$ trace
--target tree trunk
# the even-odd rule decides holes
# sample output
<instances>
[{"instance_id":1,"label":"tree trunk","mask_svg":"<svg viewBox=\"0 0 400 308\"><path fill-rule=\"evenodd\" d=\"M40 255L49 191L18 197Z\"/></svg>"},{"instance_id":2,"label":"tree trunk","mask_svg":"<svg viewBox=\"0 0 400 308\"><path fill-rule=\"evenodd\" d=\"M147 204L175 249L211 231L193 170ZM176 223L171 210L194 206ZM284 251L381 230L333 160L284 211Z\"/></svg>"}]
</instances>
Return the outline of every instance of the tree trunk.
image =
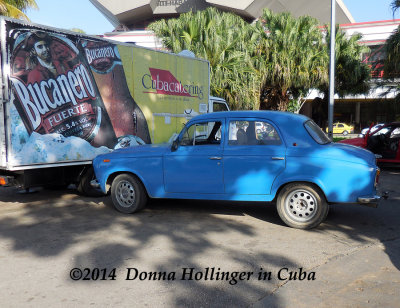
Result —
<instances>
[{"instance_id":1,"label":"tree trunk","mask_svg":"<svg viewBox=\"0 0 400 308\"><path fill-rule=\"evenodd\" d=\"M263 94L261 95L260 110L270 110L287 111L289 100L289 98L287 94L287 91L279 90L271 88L272 89L265 89L263 90Z\"/></svg>"}]
</instances>

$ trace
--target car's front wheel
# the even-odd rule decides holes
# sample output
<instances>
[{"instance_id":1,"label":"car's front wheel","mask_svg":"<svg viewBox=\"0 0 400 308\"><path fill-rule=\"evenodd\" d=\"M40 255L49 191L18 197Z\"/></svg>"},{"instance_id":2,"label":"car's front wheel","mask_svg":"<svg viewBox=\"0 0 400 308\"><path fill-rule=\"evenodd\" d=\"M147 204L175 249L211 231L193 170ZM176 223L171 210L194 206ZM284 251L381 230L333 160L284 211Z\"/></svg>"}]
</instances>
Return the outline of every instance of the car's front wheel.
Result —
<instances>
[{"instance_id":1,"label":"car's front wheel","mask_svg":"<svg viewBox=\"0 0 400 308\"><path fill-rule=\"evenodd\" d=\"M310 184L302 183L292 183L285 186L280 192L277 199L277 207L278 213L284 223L291 227L302 229L309 229L318 226L326 217L329 210L329 206L323 194L318 187Z\"/></svg>"},{"instance_id":2,"label":"car's front wheel","mask_svg":"<svg viewBox=\"0 0 400 308\"><path fill-rule=\"evenodd\" d=\"M132 175L128 174L120 174L113 180L111 188L111 196L113 203L114 207L120 212L128 214L133 213L138 211L144 207L147 201L147 195L144 187L140 180L136 177Z\"/></svg>"}]
</instances>

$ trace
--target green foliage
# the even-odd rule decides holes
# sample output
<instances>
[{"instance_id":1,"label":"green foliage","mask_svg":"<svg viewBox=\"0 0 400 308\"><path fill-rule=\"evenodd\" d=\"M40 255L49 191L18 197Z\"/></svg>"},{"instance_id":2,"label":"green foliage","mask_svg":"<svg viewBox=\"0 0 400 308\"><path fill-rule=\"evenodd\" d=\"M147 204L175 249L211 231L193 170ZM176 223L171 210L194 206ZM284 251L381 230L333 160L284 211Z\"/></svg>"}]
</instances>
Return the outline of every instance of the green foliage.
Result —
<instances>
[{"instance_id":1,"label":"green foliage","mask_svg":"<svg viewBox=\"0 0 400 308\"><path fill-rule=\"evenodd\" d=\"M333 137L333 142L338 142L344 140L348 139L347 138L341 137Z\"/></svg>"},{"instance_id":2,"label":"green foliage","mask_svg":"<svg viewBox=\"0 0 400 308\"><path fill-rule=\"evenodd\" d=\"M71 31L83 34L85 34L85 31L79 28L73 28L69 30L71 30Z\"/></svg>"},{"instance_id":3,"label":"green foliage","mask_svg":"<svg viewBox=\"0 0 400 308\"><path fill-rule=\"evenodd\" d=\"M192 51L196 57L206 59L210 62L211 74L210 80L211 94L224 97L232 109L265 109L298 111L311 88L317 88L323 91L328 88L329 47L329 34L325 40L317 20L308 16L296 18L289 13L274 14L266 8L257 23L249 24L234 14L220 12L213 7L206 10L181 14L179 18L156 21L149 26L162 41L165 47L176 53L186 49ZM360 61L361 54L366 48L358 43L360 36L346 37L343 32L338 30L336 54L337 62L336 90L339 95L364 93L368 90L369 68Z\"/></svg>"},{"instance_id":4,"label":"green foliage","mask_svg":"<svg viewBox=\"0 0 400 308\"><path fill-rule=\"evenodd\" d=\"M327 57L322 40L322 36L317 19L307 16L296 18L287 12L276 14L265 8L260 20L263 29L262 34L261 46L264 60L263 67L262 109L287 110L288 106L290 100L298 100L300 96L322 83L326 82L328 77L327 72Z\"/></svg>"},{"instance_id":5,"label":"green foliage","mask_svg":"<svg viewBox=\"0 0 400 308\"><path fill-rule=\"evenodd\" d=\"M29 19L24 12L28 9L36 9L38 8L36 3L35 0L0 0L0 15L1 15L14 18L28 20L29 22Z\"/></svg>"},{"instance_id":6,"label":"green foliage","mask_svg":"<svg viewBox=\"0 0 400 308\"><path fill-rule=\"evenodd\" d=\"M386 53L386 57L384 65L384 78L388 79L399 78L400 74L400 25L392 34L387 40L385 46Z\"/></svg>"},{"instance_id":7,"label":"green foliage","mask_svg":"<svg viewBox=\"0 0 400 308\"><path fill-rule=\"evenodd\" d=\"M395 101L400 101L400 86L397 80L400 76L400 25L391 35L386 41L385 45L386 57L383 63L383 71L384 73L382 82L377 86L385 87L386 91L384 95L388 94L390 91L396 93ZM394 14L400 7L400 0L392 0L391 7Z\"/></svg>"},{"instance_id":8,"label":"green foliage","mask_svg":"<svg viewBox=\"0 0 400 308\"><path fill-rule=\"evenodd\" d=\"M253 59L258 38L258 33L246 22L236 15L228 13L221 13L214 8L209 8L204 11L192 12L181 14L178 19L161 20L152 24L148 27L155 32L157 36L162 38L162 42L167 48L176 53L186 49L191 51L199 58L207 59L210 63L211 71L210 83L212 95L224 97L232 109L258 109L260 93L260 76L253 64Z\"/></svg>"},{"instance_id":9,"label":"green foliage","mask_svg":"<svg viewBox=\"0 0 400 308\"><path fill-rule=\"evenodd\" d=\"M393 15L400 7L400 0L393 0L391 4L391 8L393 12Z\"/></svg>"},{"instance_id":10,"label":"green foliage","mask_svg":"<svg viewBox=\"0 0 400 308\"><path fill-rule=\"evenodd\" d=\"M386 57L384 61L383 71L384 73L382 82L377 86L384 86L386 89L385 95L393 91L396 95L395 100L400 102L400 86L398 82L398 78L400 78L400 25L392 34L387 40L385 44Z\"/></svg>"},{"instance_id":11,"label":"green foliage","mask_svg":"<svg viewBox=\"0 0 400 308\"><path fill-rule=\"evenodd\" d=\"M370 89L370 69L367 64L361 62L361 54L369 51L368 47L359 43L360 39L362 38L361 34L355 34L350 37L347 36L345 32L336 25L335 42L335 92L341 97L348 95L366 94ZM325 27L326 33L326 52L329 53L330 43L330 27L326 25ZM329 82L323 83L317 88L324 93L326 98L329 90Z\"/></svg>"}]
</instances>

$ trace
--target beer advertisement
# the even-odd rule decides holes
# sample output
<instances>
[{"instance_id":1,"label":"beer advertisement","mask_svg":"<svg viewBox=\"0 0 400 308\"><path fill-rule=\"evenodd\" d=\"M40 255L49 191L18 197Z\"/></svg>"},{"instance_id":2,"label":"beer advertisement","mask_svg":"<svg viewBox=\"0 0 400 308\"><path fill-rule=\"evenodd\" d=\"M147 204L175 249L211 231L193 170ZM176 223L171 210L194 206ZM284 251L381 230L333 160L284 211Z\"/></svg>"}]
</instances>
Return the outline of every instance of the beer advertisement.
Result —
<instances>
[{"instance_id":1,"label":"beer advertisement","mask_svg":"<svg viewBox=\"0 0 400 308\"><path fill-rule=\"evenodd\" d=\"M199 106L208 103L208 63L174 55L128 45L114 43L105 40L30 27L23 27L19 24L9 23L6 29L10 68L10 103L8 107L10 122L10 164L16 166L92 160L95 156L124 147L172 141L188 119L199 113Z\"/></svg>"}]
</instances>

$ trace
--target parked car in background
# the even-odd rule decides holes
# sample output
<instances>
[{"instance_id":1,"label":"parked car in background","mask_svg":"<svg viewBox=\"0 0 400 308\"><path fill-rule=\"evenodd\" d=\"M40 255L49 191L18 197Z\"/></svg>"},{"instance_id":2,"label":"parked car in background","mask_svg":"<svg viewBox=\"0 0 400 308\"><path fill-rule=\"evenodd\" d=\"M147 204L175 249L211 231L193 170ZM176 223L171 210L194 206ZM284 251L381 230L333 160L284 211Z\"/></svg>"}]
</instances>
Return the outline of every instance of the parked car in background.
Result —
<instances>
[{"instance_id":1,"label":"parked car in background","mask_svg":"<svg viewBox=\"0 0 400 308\"><path fill-rule=\"evenodd\" d=\"M368 127L361 130L360 135L359 133L358 137L364 137L367 133L369 130L369 134L370 134L374 132L378 129L385 125L384 123L380 123L378 124L371 126L373 127ZM386 131L384 130L380 130L380 134L384 133Z\"/></svg>"},{"instance_id":2,"label":"parked car in background","mask_svg":"<svg viewBox=\"0 0 400 308\"><path fill-rule=\"evenodd\" d=\"M399 144L400 140L400 122L393 122L382 126L376 130L367 134L363 137L349 139L340 141L340 143L350 144L367 149L377 155L378 162L383 163L391 163L400 164L400 148Z\"/></svg>"},{"instance_id":3,"label":"parked car in background","mask_svg":"<svg viewBox=\"0 0 400 308\"><path fill-rule=\"evenodd\" d=\"M196 116L188 122L172 145L145 145L116 150L110 153L97 156L93 162L97 181L92 181L93 186L99 186L104 193L111 192L111 198L116 209L124 213L133 213L144 207L148 198L198 199L211 200L246 201L275 202L280 218L289 226L304 229L316 227L327 217L330 203L359 203L375 206L380 199L376 195L376 188L379 172L374 155L370 151L339 143L332 143L325 133L310 119L301 115L275 111L237 111L212 113ZM256 122L261 122L268 133L257 134Z\"/></svg>"},{"instance_id":4,"label":"parked car in background","mask_svg":"<svg viewBox=\"0 0 400 308\"><path fill-rule=\"evenodd\" d=\"M265 131L265 127L263 123L261 122L257 122L255 123L256 129L256 133L259 134Z\"/></svg>"},{"instance_id":5,"label":"parked car in background","mask_svg":"<svg viewBox=\"0 0 400 308\"><path fill-rule=\"evenodd\" d=\"M333 124L333 133L336 134L342 134L346 136L347 135L350 133L354 133L354 127L353 125L349 125L344 123L340 123L338 122ZM328 132L328 128L326 128L326 132Z\"/></svg>"}]
</instances>

